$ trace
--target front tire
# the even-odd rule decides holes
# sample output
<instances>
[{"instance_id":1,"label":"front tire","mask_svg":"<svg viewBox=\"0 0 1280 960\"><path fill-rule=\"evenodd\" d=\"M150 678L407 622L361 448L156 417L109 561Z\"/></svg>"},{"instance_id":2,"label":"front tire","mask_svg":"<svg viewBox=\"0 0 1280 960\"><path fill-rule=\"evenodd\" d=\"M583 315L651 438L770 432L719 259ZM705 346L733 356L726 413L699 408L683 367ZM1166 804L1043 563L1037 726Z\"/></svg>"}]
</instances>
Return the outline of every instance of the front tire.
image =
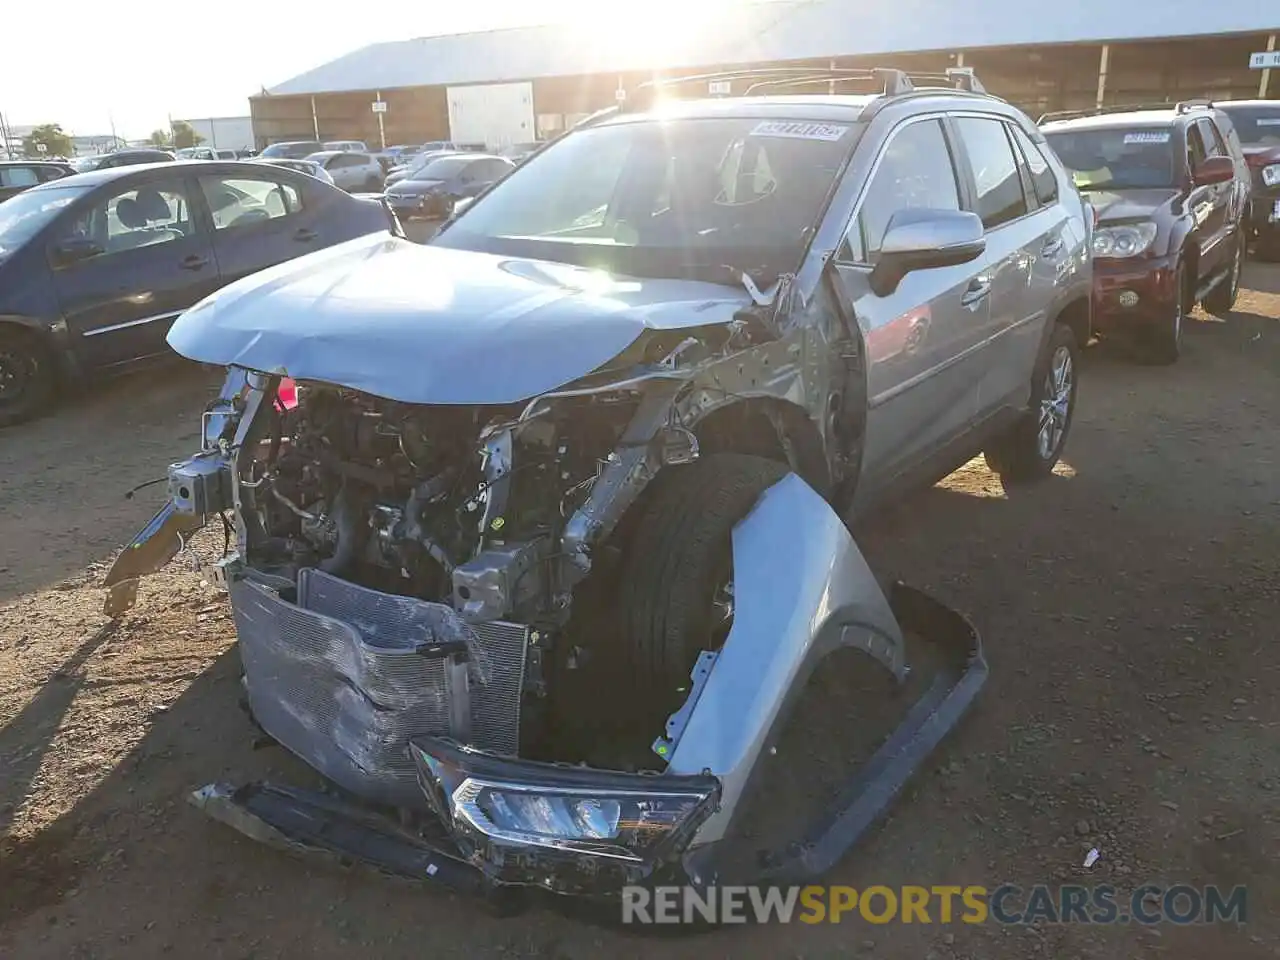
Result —
<instances>
[{"instance_id":1,"label":"front tire","mask_svg":"<svg viewBox=\"0 0 1280 960\"><path fill-rule=\"evenodd\" d=\"M1227 318L1233 309L1239 293L1245 253L1246 242L1243 233L1237 241L1227 277L1214 288L1204 299L1202 304L1207 313L1221 319Z\"/></svg>"},{"instance_id":2,"label":"front tire","mask_svg":"<svg viewBox=\"0 0 1280 960\"><path fill-rule=\"evenodd\" d=\"M1169 365L1177 362L1181 353L1182 331L1185 313L1193 304L1192 296L1188 295L1188 281L1189 275L1185 261L1180 261L1177 266L1174 283L1176 291L1173 302L1166 310L1165 315L1148 330L1143 331L1142 341L1139 345L1138 358L1144 362L1157 365Z\"/></svg>"},{"instance_id":3,"label":"front tire","mask_svg":"<svg viewBox=\"0 0 1280 960\"><path fill-rule=\"evenodd\" d=\"M764 458L735 454L712 454L686 466L672 467L654 481L641 505L622 570L617 619L621 633L618 665L634 700L633 717L640 722L662 724L681 703L699 652L722 645L732 616L732 530L750 512L762 494L789 473L788 466Z\"/></svg>"},{"instance_id":4,"label":"front tire","mask_svg":"<svg viewBox=\"0 0 1280 960\"><path fill-rule=\"evenodd\" d=\"M1037 363L1033 375L1030 408L1013 428L983 453L987 464L1006 483L1031 482L1050 475L1059 460L1073 421L1078 387L1078 363L1080 350L1075 334L1066 324L1056 323L1047 348Z\"/></svg>"},{"instance_id":5,"label":"front tire","mask_svg":"<svg viewBox=\"0 0 1280 960\"><path fill-rule=\"evenodd\" d=\"M55 386L55 376L50 355L38 338L33 334L21 329L0 329L0 427L16 424L30 419L42 411L52 399Z\"/></svg>"}]
</instances>

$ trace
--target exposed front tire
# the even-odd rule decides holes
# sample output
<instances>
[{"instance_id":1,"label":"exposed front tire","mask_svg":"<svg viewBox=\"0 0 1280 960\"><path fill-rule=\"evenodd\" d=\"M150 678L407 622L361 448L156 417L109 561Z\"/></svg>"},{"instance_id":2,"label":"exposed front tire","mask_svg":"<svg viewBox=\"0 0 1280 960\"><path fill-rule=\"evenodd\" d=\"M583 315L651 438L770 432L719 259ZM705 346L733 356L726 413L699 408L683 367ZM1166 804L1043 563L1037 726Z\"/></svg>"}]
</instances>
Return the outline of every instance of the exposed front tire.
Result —
<instances>
[{"instance_id":1,"label":"exposed front tire","mask_svg":"<svg viewBox=\"0 0 1280 960\"><path fill-rule=\"evenodd\" d=\"M1224 320L1231 312L1238 297L1245 254L1246 242L1243 233L1237 241L1227 277L1216 286L1204 299L1202 304L1207 313Z\"/></svg>"},{"instance_id":2,"label":"exposed front tire","mask_svg":"<svg viewBox=\"0 0 1280 960\"><path fill-rule=\"evenodd\" d=\"M1059 460L1073 421L1078 385L1078 364L1080 348L1073 331L1063 323L1056 323L1046 350L1039 359L1033 373L1030 409L1011 429L983 452L987 465L1006 482L1030 482L1049 475Z\"/></svg>"},{"instance_id":3,"label":"exposed front tire","mask_svg":"<svg viewBox=\"0 0 1280 960\"><path fill-rule=\"evenodd\" d=\"M788 466L764 458L734 454L712 454L685 466L668 468L646 492L624 560L616 621L621 632L617 666L629 689L634 719L655 724L655 734L662 730L661 724L682 702L699 652L718 648L727 636L733 611L732 529L750 512L762 493L789 473Z\"/></svg>"},{"instance_id":4,"label":"exposed front tire","mask_svg":"<svg viewBox=\"0 0 1280 960\"><path fill-rule=\"evenodd\" d=\"M21 329L0 329L0 428L30 419L46 408L54 395L55 375L51 358L48 351L36 335Z\"/></svg>"}]
</instances>

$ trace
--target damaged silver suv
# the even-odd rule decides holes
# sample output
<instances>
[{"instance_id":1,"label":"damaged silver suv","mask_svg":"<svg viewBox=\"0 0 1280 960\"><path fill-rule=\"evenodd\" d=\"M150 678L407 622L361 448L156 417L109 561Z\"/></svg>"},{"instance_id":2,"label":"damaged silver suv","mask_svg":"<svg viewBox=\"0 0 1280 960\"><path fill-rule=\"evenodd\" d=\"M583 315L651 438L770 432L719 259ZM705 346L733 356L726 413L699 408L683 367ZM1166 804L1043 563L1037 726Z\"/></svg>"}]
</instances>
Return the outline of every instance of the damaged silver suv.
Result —
<instances>
[{"instance_id":1,"label":"damaged silver suv","mask_svg":"<svg viewBox=\"0 0 1280 960\"><path fill-rule=\"evenodd\" d=\"M703 76L733 84L740 96L681 102L670 86L646 88L544 149L458 214L427 247L395 237L365 237L265 271L220 291L179 317L167 339L182 356L230 368L223 392L205 413L203 450L169 470L169 501L109 572L108 612L118 615L134 603L139 577L165 563L196 528L221 515L235 544L217 566L234 609L250 713L263 730L337 787L321 793L278 784L209 785L194 796L206 811L260 839L339 853L401 874L480 891L520 885L591 895L675 875L700 884L820 874L849 848L973 699L987 672L977 637L961 617L902 584L883 593L844 525L891 493L944 474L979 452L1009 482L1047 475L1062 452L1075 405L1077 353L1090 334L1089 217L1069 178L1029 119L962 72L921 81L898 71L789 71ZM937 679L853 782L776 850L751 849L739 817L808 678L845 648L904 681L907 635L937 646ZM876 94L813 93L831 86L872 83Z\"/></svg>"}]
</instances>

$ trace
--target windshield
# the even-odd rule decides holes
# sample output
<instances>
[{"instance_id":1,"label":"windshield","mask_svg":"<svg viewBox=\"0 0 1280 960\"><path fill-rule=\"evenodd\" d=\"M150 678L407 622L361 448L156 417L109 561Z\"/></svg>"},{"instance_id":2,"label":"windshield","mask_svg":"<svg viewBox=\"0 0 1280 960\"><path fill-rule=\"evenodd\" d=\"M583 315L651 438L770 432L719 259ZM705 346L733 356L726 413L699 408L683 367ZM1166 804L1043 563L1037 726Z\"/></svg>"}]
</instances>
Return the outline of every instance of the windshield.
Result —
<instances>
[{"instance_id":1,"label":"windshield","mask_svg":"<svg viewBox=\"0 0 1280 960\"><path fill-rule=\"evenodd\" d=\"M71 165L76 172L87 172L98 169L105 161L109 155L96 155L94 156L79 158L71 161Z\"/></svg>"},{"instance_id":2,"label":"windshield","mask_svg":"<svg viewBox=\"0 0 1280 960\"><path fill-rule=\"evenodd\" d=\"M1170 128L1136 128L1107 128L1053 132L1045 131L1045 138L1071 173L1081 191L1154 188L1171 188L1176 185L1175 152Z\"/></svg>"},{"instance_id":3,"label":"windshield","mask_svg":"<svg viewBox=\"0 0 1280 960\"><path fill-rule=\"evenodd\" d=\"M1280 102L1273 106L1227 108L1224 104L1219 106L1229 117L1236 130L1242 144L1251 147L1259 146L1263 147L1280 146Z\"/></svg>"},{"instance_id":4,"label":"windshield","mask_svg":"<svg viewBox=\"0 0 1280 960\"><path fill-rule=\"evenodd\" d=\"M0 256L15 250L30 239L57 216L59 212L90 189L86 186L61 186L25 191L0 204Z\"/></svg>"},{"instance_id":5,"label":"windshield","mask_svg":"<svg viewBox=\"0 0 1280 960\"><path fill-rule=\"evenodd\" d=\"M416 166L411 172L413 179L447 180L459 174L469 163L473 162L473 158L465 156L451 156L431 159Z\"/></svg>"},{"instance_id":6,"label":"windshield","mask_svg":"<svg viewBox=\"0 0 1280 960\"><path fill-rule=\"evenodd\" d=\"M587 128L567 136L518 167L439 236L440 245L579 264L635 276L694 277L727 281L740 271L767 282L797 266L823 212L829 192L861 130L850 124L764 120L752 118L718 118L674 121L642 121Z\"/></svg>"}]
</instances>

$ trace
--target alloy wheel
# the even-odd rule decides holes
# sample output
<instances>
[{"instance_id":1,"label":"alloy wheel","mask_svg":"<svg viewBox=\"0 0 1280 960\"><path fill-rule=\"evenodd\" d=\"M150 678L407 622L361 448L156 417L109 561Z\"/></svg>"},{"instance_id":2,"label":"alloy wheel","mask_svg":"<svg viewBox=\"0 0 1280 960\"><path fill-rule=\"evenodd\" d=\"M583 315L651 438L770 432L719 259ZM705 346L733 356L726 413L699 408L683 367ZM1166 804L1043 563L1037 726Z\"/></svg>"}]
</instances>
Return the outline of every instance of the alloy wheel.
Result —
<instances>
[{"instance_id":1,"label":"alloy wheel","mask_svg":"<svg viewBox=\"0 0 1280 960\"><path fill-rule=\"evenodd\" d=\"M1040 409L1038 440L1038 451L1042 459L1047 461L1057 455L1065 437L1074 389L1074 368L1071 350L1066 346L1058 346L1053 355L1046 377Z\"/></svg>"}]
</instances>

